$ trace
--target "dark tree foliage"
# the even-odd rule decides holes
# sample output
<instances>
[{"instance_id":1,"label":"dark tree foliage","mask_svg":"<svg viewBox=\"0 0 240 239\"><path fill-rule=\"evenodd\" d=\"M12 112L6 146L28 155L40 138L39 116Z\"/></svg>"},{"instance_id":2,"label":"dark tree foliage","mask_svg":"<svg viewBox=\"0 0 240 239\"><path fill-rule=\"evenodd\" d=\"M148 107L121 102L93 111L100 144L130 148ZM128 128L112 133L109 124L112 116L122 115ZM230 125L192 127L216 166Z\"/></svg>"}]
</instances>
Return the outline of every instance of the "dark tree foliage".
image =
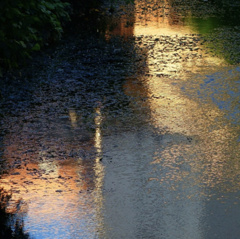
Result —
<instances>
[{"instance_id":1,"label":"dark tree foliage","mask_svg":"<svg viewBox=\"0 0 240 239\"><path fill-rule=\"evenodd\" d=\"M68 14L69 3L63 2L60 0L1 0L0 3L0 67L10 68L18 66L18 63L29 57L32 51L38 51L43 46L54 40L59 39L63 31L63 26L64 22L69 20L69 12Z\"/></svg>"},{"instance_id":2,"label":"dark tree foliage","mask_svg":"<svg viewBox=\"0 0 240 239\"><path fill-rule=\"evenodd\" d=\"M96 9L100 6L103 1L104 0L90 0L86 1L82 0L69 0L69 2L71 5L73 10L73 14L77 17L77 16L81 16L83 14L88 14L91 9Z\"/></svg>"},{"instance_id":3,"label":"dark tree foliage","mask_svg":"<svg viewBox=\"0 0 240 239\"><path fill-rule=\"evenodd\" d=\"M57 41L62 36L64 25L72 19L75 25L74 20L78 19L79 17L93 14L95 17L98 9L104 1L117 2L121 0L1 0L0 3L0 77L2 74L2 69L9 69L17 67L27 59L30 57L33 51L38 51L43 47ZM125 0L125 2L133 2L133 0Z\"/></svg>"}]
</instances>

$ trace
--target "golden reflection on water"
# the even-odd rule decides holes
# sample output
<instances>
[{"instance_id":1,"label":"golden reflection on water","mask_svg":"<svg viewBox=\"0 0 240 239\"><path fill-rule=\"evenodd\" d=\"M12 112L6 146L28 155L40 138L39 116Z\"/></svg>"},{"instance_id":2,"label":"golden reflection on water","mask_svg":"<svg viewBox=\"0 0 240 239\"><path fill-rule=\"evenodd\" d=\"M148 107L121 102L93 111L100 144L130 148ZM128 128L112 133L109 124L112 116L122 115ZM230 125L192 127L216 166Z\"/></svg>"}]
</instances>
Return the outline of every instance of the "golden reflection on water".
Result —
<instances>
[{"instance_id":1,"label":"golden reflection on water","mask_svg":"<svg viewBox=\"0 0 240 239\"><path fill-rule=\"evenodd\" d=\"M102 119L100 107L96 108L96 116L94 122L95 120L95 124L96 128L94 142L95 140L95 146L97 153L96 161L100 161L100 160L102 156L101 153L102 155L102 142L101 129L101 125Z\"/></svg>"},{"instance_id":2,"label":"golden reflection on water","mask_svg":"<svg viewBox=\"0 0 240 239\"><path fill-rule=\"evenodd\" d=\"M171 5L170 1L166 0L160 1L154 1L146 2L148 1L136 0L135 15L136 20L134 28L134 36L145 35L166 35L171 36L169 35L184 34L190 34L191 32L190 27L184 26L181 17L177 11Z\"/></svg>"},{"instance_id":3,"label":"golden reflection on water","mask_svg":"<svg viewBox=\"0 0 240 239\"><path fill-rule=\"evenodd\" d=\"M224 118L224 112L220 110L216 105L209 103L201 104L198 100L190 99L181 93L178 87L174 85L170 78L148 77L141 80L144 89L146 89L145 102L139 105L149 109L148 113L149 121L158 133L165 135L158 150L152 164L159 164L169 173L165 174L161 174L159 182L176 182L183 181L197 185L201 188L202 186L212 188L216 187L226 191L239 189L240 185L237 179L239 174L239 142L236 141L238 136L239 128L237 133L236 127L232 127L229 121ZM128 95L131 94L128 86L125 86ZM138 90L139 94L143 90ZM184 160L179 162L179 158ZM132 92L135 96L136 91ZM131 84L130 81L125 84ZM225 182L229 182L231 186Z\"/></svg>"},{"instance_id":4,"label":"golden reflection on water","mask_svg":"<svg viewBox=\"0 0 240 239\"><path fill-rule=\"evenodd\" d=\"M152 1L152 5L142 1L136 1L136 22L134 28L134 33L137 37L135 42L138 47L146 49L147 75L137 78L128 78L124 87L126 94L133 97L134 101L135 112L141 112L146 111L148 115L147 120L159 134L163 134L162 146L155 152L156 155L151 165L162 165L168 173L162 173L161 178L151 177L161 182L177 182L185 180L186 184L191 183L202 188L219 188L224 191L239 190L240 185L237 179L239 174L239 144L237 140L239 127L233 126L225 117L226 113L210 100L203 102L196 97L191 97L193 86L195 92L202 91L203 78L198 81L199 75L208 76L219 70L224 75L228 68L224 60L211 55L204 49L199 36L188 27L183 25L180 17L169 8L159 7L162 3ZM184 81L185 88L190 89L190 95L183 94L181 87ZM219 92L220 97L229 99L229 95ZM208 96L213 95L214 89L208 89ZM146 4L143 15L141 4ZM168 1L164 1L165 6ZM154 8L158 10L152 12ZM183 161L178 160L183 157Z\"/></svg>"},{"instance_id":5,"label":"golden reflection on water","mask_svg":"<svg viewBox=\"0 0 240 239\"><path fill-rule=\"evenodd\" d=\"M152 169L148 176L148 183L156 182L160 185L168 183L170 189L174 191L178 190L179 182L183 183L182 187L187 190L187 197L191 198L197 194L207 194L207 188L213 188L220 191L236 191L240 189L240 184L238 179L240 167L239 143L236 139L240 131L239 127L234 127L225 117L225 112L211 101L203 102L195 97L183 93L180 87L183 81L190 93L194 82L194 91L201 90L202 79L197 79L199 74L206 75L221 70L225 63L221 59L209 56L202 47L198 37L188 27L183 25L180 17L168 7L168 1L155 1L155 5L164 4L164 8L159 8L154 16L147 12L141 13L143 1L137 1L135 12L135 25L126 27L127 23L126 18L113 34L125 36L136 36L134 44L139 48L144 48L147 66L145 70L147 74L140 76L133 76L126 80L124 87L125 93L133 98L131 106L139 117L144 118L147 122L162 137L154 152L149 164ZM25 166L26 154L17 155L19 142L8 146L3 157L10 163L14 161L14 157L19 157L20 162L19 167L11 171L9 175L4 175L0 180L1 184L4 188L13 192L13 201L21 198L28 203L28 219L29 227L45 226L46 222L54 227L72 232L77 230L84 231L86 236L99 234L104 239L104 228L108 226L104 223L103 214L105 203L102 190L104 186L105 169L101 161L103 156L103 142L101 126L103 119L101 105L96 108L94 114L95 132L89 143L95 150L95 158L90 162L82 157L68 157L62 160L47 157L47 152L39 149L32 156L31 160ZM78 129L79 117L74 109L70 109L68 115L72 129ZM65 148L74 148L74 143L70 141ZM222 98L226 100L231 97L225 93ZM13 135L5 138L6 142L11 141ZM119 141L123 140L125 145L128 139L123 137ZM134 177L129 166L129 176ZM40 157L39 163L33 160ZM210 88L208 95L213 94ZM198 191L190 190L196 187ZM77 142L76 149L81 142ZM125 156L131 158L127 152ZM149 136L150 146L152 142ZM123 182L119 181L119 185Z\"/></svg>"},{"instance_id":6,"label":"golden reflection on water","mask_svg":"<svg viewBox=\"0 0 240 239\"><path fill-rule=\"evenodd\" d=\"M75 128L77 127L77 123L78 119L77 120L77 115L74 109L70 109L69 111L69 115L71 122L72 127Z\"/></svg>"},{"instance_id":7,"label":"golden reflection on water","mask_svg":"<svg viewBox=\"0 0 240 239\"><path fill-rule=\"evenodd\" d=\"M156 139L151 135L133 131L124 132L123 136L115 136L116 145L121 145L121 150L112 149L112 158L116 157L115 166L106 166L106 188L113 187L116 192L107 194L105 200L106 208L105 217L106 225L110 227L109 238L113 235L122 235L118 238L124 238L126 234L136 236L134 229L139 225L148 227L140 221L143 214L150 220L144 223L153 226L161 222L162 229L169 233L183 231L193 235L197 238L203 238L206 231L204 217L209 212L205 202L216 196L223 202L228 192L238 192L240 188L239 177L240 157L238 137L240 130L239 126L235 127L225 116L226 112L222 110L211 100L202 101L198 96L198 92L203 91L202 86L207 76L219 72L229 71L224 60L210 55L205 50L198 35L182 23L181 18L174 18L174 13L170 14L168 8L164 13L153 16L145 11L145 15L136 7L136 21L134 27L134 45L138 54L143 54L146 65L143 71L140 63L142 75L134 75L127 78L123 87L125 94L129 96L131 100L130 105L140 121L152 126ZM213 94L214 89L208 88L208 97ZM111 139L104 144L112 144ZM148 9L153 9L150 3ZM121 218L127 224L121 223ZM222 90L217 93L222 95ZM225 94L223 98L229 98ZM144 156L146 150L148 156ZM186 89L184 93L182 86ZM128 218L124 218L127 213ZM235 202L239 199L234 198Z\"/></svg>"},{"instance_id":8,"label":"golden reflection on water","mask_svg":"<svg viewBox=\"0 0 240 239\"><path fill-rule=\"evenodd\" d=\"M21 198L24 202L24 209L27 214L25 222L25 226L30 229L30 232L36 231L46 233L46 236L53 235L54 239L58 237L58 233L63 233L65 238L73 236L76 231L83 231L84 236L96 234L102 223L101 215L102 205L102 188L104 173L104 168L100 161L102 153L102 148L101 143L102 139L101 132L101 122L102 120L100 108L97 107L95 120L96 130L92 146L96 151L96 155L95 159L87 159L79 157L74 158L70 156L60 160L55 157L49 157L49 152L42 149L35 152L30 159L26 160L26 156L20 152L18 156L20 164L8 174L3 175L0 181L1 186L13 193L11 203L8 208L8 211L12 212L16 210L16 202ZM9 145L5 150L6 154L2 157L10 163L16 149L19 151L19 142L17 139L14 144ZM73 108L69 112L69 121L73 128L77 128L77 115ZM75 146L65 144L63 150L71 149ZM57 153L54 148L50 151ZM6 137L6 141L11 140ZM33 145L27 145L32 148Z\"/></svg>"}]
</instances>

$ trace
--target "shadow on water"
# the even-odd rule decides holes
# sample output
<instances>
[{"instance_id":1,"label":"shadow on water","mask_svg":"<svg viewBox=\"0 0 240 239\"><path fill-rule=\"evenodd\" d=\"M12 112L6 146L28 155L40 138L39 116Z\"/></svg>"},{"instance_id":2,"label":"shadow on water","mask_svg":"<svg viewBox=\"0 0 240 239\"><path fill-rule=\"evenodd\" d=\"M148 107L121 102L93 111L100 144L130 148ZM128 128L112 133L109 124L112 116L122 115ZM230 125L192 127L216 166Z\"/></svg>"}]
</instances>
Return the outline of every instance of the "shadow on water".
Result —
<instances>
[{"instance_id":1,"label":"shadow on water","mask_svg":"<svg viewBox=\"0 0 240 239\"><path fill-rule=\"evenodd\" d=\"M145 1L137 0L134 6L116 6L114 17L111 12L105 13L105 24L96 23L95 33L70 37L46 57L47 61L36 74L32 69L33 78L3 85L4 100L1 104L3 110L1 116L1 187L12 193L11 204L16 205L22 199L28 210L23 216L24 230L33 238L207 238L235 238L239 233L239 117L238 107L239 69L236 65L231 66L226 61L225 52L221 55L215 54L219 47L213 49L209 44L212 38L207 33L214 31L217 40L225 26L217 21L216 10L220 8L212 1L195 1L190 4L179 1ZM227 48L226 52L232 55L232 48ZM234 25L236 33L239 25ZM239 59L237 54L234 59Z\"/></svg>"}]
</instances>

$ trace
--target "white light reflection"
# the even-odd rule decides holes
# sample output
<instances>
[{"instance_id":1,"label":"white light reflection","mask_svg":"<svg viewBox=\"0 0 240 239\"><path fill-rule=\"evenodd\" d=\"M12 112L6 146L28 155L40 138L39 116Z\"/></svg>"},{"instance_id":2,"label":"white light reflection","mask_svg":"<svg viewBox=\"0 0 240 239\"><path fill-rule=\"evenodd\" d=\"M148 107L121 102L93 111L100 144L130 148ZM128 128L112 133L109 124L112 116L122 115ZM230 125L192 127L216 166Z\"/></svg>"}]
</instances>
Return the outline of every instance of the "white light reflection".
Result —
<instances>
[{"instance_id":1,"label":"white light reflection","mask_svg":"<svg viewBox=\"0 0 240 239\"><path fill-rule=\"evenodd\" d=\"M101 105L95 109L95 128L96 126L94 140L95 144L94 144L96 151L95 163L94 167L95 177L95 189L94 191L95 195L94 199L96 206L96 215L98 227L100 229L96 230L101 234L100 236L104 238L106 236L102 235L105 233L103 229L104 227L104 222L102 213L103 205L103 196L102 192L104 176L104 167L101 161L103 156L102 147L102 137L101 126L102 122Z\"/></svg>"},{"instance_id":2,"label":"white light reflection","mask_svg":"<svg viewBox=\"0 0 240 239\"><path fill-rule=\"evenodd\" d=\"M96 162L99 162L101 160L102 154L102 142L101 129L101 125L102 119L100 107L97 107L95 110L96 116L94 122L95 120L95 126L96 128L94 141L95 143L95 145L94 145L97 152Z\"/></svg>"}]
</instances>

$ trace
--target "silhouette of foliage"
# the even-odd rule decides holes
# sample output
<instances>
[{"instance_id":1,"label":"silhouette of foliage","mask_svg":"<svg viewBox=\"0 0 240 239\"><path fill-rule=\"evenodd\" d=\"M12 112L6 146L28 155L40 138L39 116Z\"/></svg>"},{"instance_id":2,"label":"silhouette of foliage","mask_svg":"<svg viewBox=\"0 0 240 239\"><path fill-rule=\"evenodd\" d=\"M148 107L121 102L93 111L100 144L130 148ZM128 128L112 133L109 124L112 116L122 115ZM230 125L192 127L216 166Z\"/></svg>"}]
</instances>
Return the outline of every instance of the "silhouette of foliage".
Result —
<instances>
[{"instance_id":1,"label":"silhouette of foliage","mask_svg":"<svg viewBox=\"0 0 240 239\"><path fill-rule=\"evenodd\" d=\"M40 0L42 1L34 0L1 0L0 3L0 66L8 68L16 67L21 62L25 59L30 56L31 52L40 50L42 46L47 44L60 38L63 31L62 27L64 22L69 19L69 15L68 11L69 3L63 2L60 0Z\"/></svg>"},{"instance_id":2,"label":"silhouette of foliage","mask_svg":"<svg viewBox=\"0 0 240 239\"><path fill-rule=\"evenodd\" d=\"M8 213L6 212L6 208L10 199L11 199L11 194L7 193L4 189L0 188L0 238L7 239L28 239L30 238L28 234L23 232L23 220L18 218L15 214Z\"/></svg>"},{"instance_id":3,"label":"silhouette of foliage","mask_svg":"<svg viewBox=\"0 0 240 239\"><path fill-rule=\"evenodd\" d=\"M38 51L43 47L60 39L62 35L64 26L66 22L69 22L71 17L81 16L83 14L88 14L95 11L104 0L41 0L1 0L0 3L0 76L2 75L1 70L4 68L9 69L14 68L19 66L19 63L23 63L26 59L30 57L32 52ZM125 0L125 2L133 2L133 0ZM120 0L109 0L112 1L117 2Z\"/></svg>"}]
</instances>

